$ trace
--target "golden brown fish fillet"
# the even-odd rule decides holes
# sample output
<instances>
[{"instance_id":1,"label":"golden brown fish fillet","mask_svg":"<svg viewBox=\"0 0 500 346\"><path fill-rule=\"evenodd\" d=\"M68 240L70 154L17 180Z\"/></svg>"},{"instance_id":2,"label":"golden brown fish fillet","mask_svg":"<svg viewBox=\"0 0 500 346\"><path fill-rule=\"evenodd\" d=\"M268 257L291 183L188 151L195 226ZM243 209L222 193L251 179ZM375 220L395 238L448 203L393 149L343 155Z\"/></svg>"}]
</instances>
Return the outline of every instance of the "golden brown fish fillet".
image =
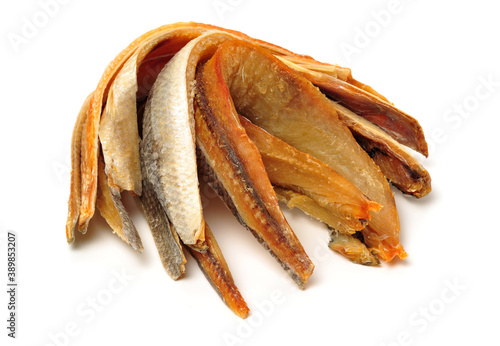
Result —
<instances>
[{"instance_id":1,"label":"golden brown fish fillet","mask_svg":"<svg viewBox=\"0 0 500 346\"><path fill-rule=\"evenodd\" d=\"M274 187L279 201L286 204L290 209L297 208L301 210L306 214L323 222L329 227L330 237L329 247L333 250L338 252L353 262L358 264L369 265L375 265L379 264L377 257L369 251L365 244L355 237L359 232L356 232L354 236L351 228L346 228L345 222L341 216L322 206L308 196L299 193L282 187Z\"/></svg>"},{"instance_id":2,"label":"golden brown fish fillet","mask_svg":"<svg viewBox=\"0 0 500 346\"><path fill-rule=\"evenodd\" d=\"M376 92L374 89L355 80L350 75L344 80L335 77L328 74L305 68L301 65L293 63L289 59L283 58L281 60L301 74L315 85L319 87L326 95L362 117L382 128L396 140L401 143L421 153L425 156L428 156L428 148L423 131L417 120L397 108L384 97Z\"/></svg>"},{"instance_id":3,"label":"golden brown fish fillet","mask_svg":"<svg viewBox=\"0 0 500 346\"><path fill-rule=\"evenodd\" d=\"M142 184L142 180L138 147L139 147L139 139L137 122L136 103L135 97L137 90L137 84L134 82L136 78L136 68L133 59L129 59L118 73L111 86L108 95L106 104L101 118L99 130L99 140L106 165L105 171L107 175L110 186L131 192L135 195L141 195Z\"/></svg>"},{"instance_id":4,"label":"golden brown fish fillet","mask_svg":"<svg viewBox=\"0 0 500 346\"><path fill-rule=\"evenodd\" d=\"M357 141L372 158L389 181L404 193L412 195L418 198L425 196L431 191L431 177L427 170L400 144L377 126L342 106L332 101L333 105L337 111L340 119L347 125L353 134Z\"/></svg>"},{"instance_id":5,"label":"golden brown fish fillet","mask_svg":"<svg viewBox=\"0 0 500 346\"><path fill-rule=\"evenodd\" d=\"M356 142L349 130L338 118L337 112L328 99L306 79L298 74L266 51L254 45L241 41L228 41L221 45L215 54L204 67L204 71L210 71L212 89L219 86L219 98L233 103L237 112L248 118L255 124L299 150L309 154L324 162L360 189L367 196L384 207L374 215L369 223L372 236L365 239L368 246L385 260L390 261L395 255L402 259L408 256L399 241L399 220L393 195L386 179L373 161Z\"/></svg>"},{"instance_id":6,"label":"golden brown fish fillet","mask_svg":"<svg viewBox=\"0 0 500 346\"><path fill-rule=\"evenodd\" d=\"M84 102L78 115L73 131L71 143L71 170L70 193L68 204L68 213L66 225L66 237L68 243L72 243L74 239L74 233L77 228L81 202L81 170L80 166L82 135L83 128L85 125L87 118L87 114L91 100L93 96L92 92ZM79 229L85 234L86 229Z\"/></svg>"},{"instance_id":7,"label":"golden brown fish fillet","mask_svg":"<svg viewBox=\"0 0 500 346\"><path fill-rule=\"evenodd\" d=\"M330 249L340 253L354 263L358 264L367 265L371 266L380 264L378 258L371 252L368 249L362 241L355 236L347 235L339 232L331 228L330 233L330 238L329 245Z\"/></svg>"},{"instance_id":8,"label":"golden brown fish fillet","mask_svg":"<svg viewBox=\"0 0 500 346\"><path fill-rule=\"evenodd\" d=\"M370 212L377 212L382 206L370 200L355 186L327 165L315 158L294 148L253 124L247 119L240 115L240 120L248 135L257 147L261 155L266 171L273 186L280 186L297 192L307 196L342 220L342 226L335 229L350 230L346 233L352 233L363 228L367 220L371 218Z\"/></svg>"},{"instance_id":9,"label":"golden brown fish fillet","mask_svg":"<svg viewBox=\"0 0 500 346\"><path fill-rule=\"evenodd\" d=\"M235 284L229 268L217 243L208 225L205 225L205 239L207 246L206 251L201 252L186 246L186 247L197 261L199 266L202 270L207 279L222 299L233 312L238 316L242 318L246 318L250 310L244 300Z\"/></svg>"}]
</instances>

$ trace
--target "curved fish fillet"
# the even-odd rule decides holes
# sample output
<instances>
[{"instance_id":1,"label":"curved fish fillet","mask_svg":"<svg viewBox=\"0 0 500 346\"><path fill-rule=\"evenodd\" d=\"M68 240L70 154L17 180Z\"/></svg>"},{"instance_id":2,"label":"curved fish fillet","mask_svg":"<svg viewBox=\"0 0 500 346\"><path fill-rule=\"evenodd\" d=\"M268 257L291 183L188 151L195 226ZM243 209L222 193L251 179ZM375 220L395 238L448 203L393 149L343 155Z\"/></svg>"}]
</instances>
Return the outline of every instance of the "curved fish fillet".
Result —
<instances>
[{"instance_id":1,"label":"curved fish fillet","mask_svg":"<svg viewBox=\"0 0 500 346\"><path fill-rule=\"evenodd\" d=\"M195 259L212 286L227 305L236 315L242 318L246 318L250 310L247 305L238 289L230 272L229 268L217 243L208 225L205 226L207 250L203 252L196 251L189 247L187 248Z\"/></svg>"},{"instance_id":2,"label":"curved fish fillet","mask_svg":"<svg viewBox=\"0 0 500 346\"><path fill-rule=\"evenodd\" d=\"M136 102L137 84L134 82L136 78L136 72L135 55L125 63L115 78L110 88L105 106L100 123L99 132L99 140L101 144L102 152L106 166L105 170L109 181L110 186L133 192L136 195L141 195L142 189L142 180L139 155L139 139L137 121Z\"/></svg>"},{"instance_id":3,"label":"curved fish fillet","mask_svg":"<svg viewBox=\"0 0 500 346\"><path fill-rule=\"evenodd\" d=\"M355 186L327 165L315 158L292 147L253 124L247 119L240 116L241 123L250 138L258 148L270 180L273 185L285 188L307 196L336 217L340 224L335 226L329 225L336 229L351 234L364 228L366 221L371 220L371 212L378 212L382 206L370 200Z\"/></svg>"},{"instance_id":4,"label":"curved fish fillet","mask_svg":"<svg viewBox=\"0 0 500 346\"><path fill-rule=\"evenodd\" d=\"M404 147L391 137L384 131L372 123L333 101L332 104L337 111L340 119L347 125L353 134L357 141L370 156L380 168L384 175L390 182L404 193L420 198L428 194L431 190L431 177L427 170L411 155L406 151Z\"/></svg>"},{"instance_id":5,"label":"curved fish fillet","mask_svg":"<svg viewBox=\"0 0 500 346\"><path fill-rule=\"evenodd\" d=\"M191 48L200 38L191 41L174 56L159 74L152 88L145 110L143 124L143 145L144 167L160 202L166 211L169 218L184 244L195 244L199 241L204 242L204 226L201 203L198 185L194 128L192 105L189 101L188 88L186 82L185 73Z\"/></svg>"},{"instance_id":6,"label":"curved fish fillet","mask_svg":"<svg viewBox=\"0 0 500 346\"><path fill-rule=\"evenodd\" d=\"M79 113L73 130L71 148L71 171L70 194L68 205L68 213L66 225L66 237L68 243L72 243L74 239L74 233L78 226L78 221L80 212L81 200L81 154L82 132L87 120L87 115L90 105L90 101L93 97L93 93L91 93L84 102ZM85 233L86 229L79 229Z\"/></svg>"}]
</instances>

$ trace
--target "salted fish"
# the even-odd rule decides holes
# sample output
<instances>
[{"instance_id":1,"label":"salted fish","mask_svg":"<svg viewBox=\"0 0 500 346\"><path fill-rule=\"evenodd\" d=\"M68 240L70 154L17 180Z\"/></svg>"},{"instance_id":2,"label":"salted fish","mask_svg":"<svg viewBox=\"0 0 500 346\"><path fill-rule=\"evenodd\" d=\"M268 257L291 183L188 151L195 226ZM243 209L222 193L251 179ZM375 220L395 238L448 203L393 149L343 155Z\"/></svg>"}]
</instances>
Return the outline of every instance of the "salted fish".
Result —
<instances>
[{"instance_id":1,"label":"salted fish","mask_svg":"<svg viewBox=\"0 0 500 346\"><path fill-rule=\"evenodd\" d=\"M107 175L105 174L104 167L104 163L102 157L99 157L98 176L98 187L96 203L98 209L101 214L115 233L135 250L139 252L143 252L143 244L136 228L122 203L120 190L116 187L110 186Z\"/></svg>"},{"instance_id":2,"label":"salted fish","mask_svg":"<svg viewBox=\"0 0 500 346\"><path fill-rule=\"evenodd\" d=\"M420 198L428 194L431 190L431 178L429 172L420 164L416 158L412 155L399 143L383 130L374 124L337 103L332 101L332 104L337 111L341 121L349 127L357 141L376 163L379 167L384 175L390 182L404 193Z\"/></svg>"},{"instance_id":3,"label":"salted fish","mask_svg":"<svg viewBox=\"0 0 500 346\"><path fill-rule=\"evenodd\" d=\"M345 233L351 234L364 228L366 222L371 219L371 213L379 211L382 206L368 199L358 188L327 165L319 160L294 148L255 125L241 115L240 121L249 137L257 147L261 155L266 171L273 186L285 188L307 196L334 215L338 221L337 229Z\"/></svg>"},{"instance_id":4,"label":"salted fish","mask_svg":"<svg viewBox=\"0 0 500 346\"><path fill-rule=\"evenodd\" d=\"M72 243L74 240L74 232L78 229L84 233L86 232L86 228L78 228L78 221L80 212L81 198L81 160L80 162L82 146L82 132L87 120L87 115L90 105L90 101L93 96L93 91L86 99L81 107L73 130L71 142L71 169L70 196L68 202L68 214L66 224L66 238L68 243Z\"/></svg>"},{"instance_id":5,"label":"salted fish","mask_svg":"<svg viewBox=\"0 0 500 346\"><path fill-rule=\"evenodd\" d=\"M205 225L205 239L207 247L205 251L201 252L188 246L187 248L195 259L209 282L221 298L232 311L238 316L245 319L250 311L247 305L235 283L227 264L213 234L208 225Z\"/></svg>"},{"instance_id":6,"label":"salted fish","mask_svg":"<svg viewBox=\"0 0 500 346\"><path fill-rule=\"evenodd\" d=\"M178 234L170 224L166 213L159 201L147 175L144 173L142 184L142 195L136 199L145 216L151 231L160 259L165 270L172 279L176 280L183 276L185 269L186 258L185 258Z\"/></svg>"}]
</instances>

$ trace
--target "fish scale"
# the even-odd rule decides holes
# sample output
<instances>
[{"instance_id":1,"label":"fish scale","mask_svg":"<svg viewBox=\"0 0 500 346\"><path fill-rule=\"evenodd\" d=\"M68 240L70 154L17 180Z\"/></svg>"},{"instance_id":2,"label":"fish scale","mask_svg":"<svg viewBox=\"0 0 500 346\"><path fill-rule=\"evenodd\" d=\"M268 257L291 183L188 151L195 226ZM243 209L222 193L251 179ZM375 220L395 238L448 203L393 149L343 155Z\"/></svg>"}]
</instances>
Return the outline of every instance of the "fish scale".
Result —
<instances>
[{"instance_id":1,"label":"fish scale","mask_svg":"<svg viewBox=\"0 0 500 346\"><path fill-rule=\"evenodd\" d=\"M200 240L204 240L202 216L202 210L197 177L196 156L192 122L186 104L188 104L186 78L178 75L186 70L186 46L163 68L153 86L145 109L143 127L143 151L145 168L159 200L184 244L195 244Z\"/></svg>"}]
</instances>

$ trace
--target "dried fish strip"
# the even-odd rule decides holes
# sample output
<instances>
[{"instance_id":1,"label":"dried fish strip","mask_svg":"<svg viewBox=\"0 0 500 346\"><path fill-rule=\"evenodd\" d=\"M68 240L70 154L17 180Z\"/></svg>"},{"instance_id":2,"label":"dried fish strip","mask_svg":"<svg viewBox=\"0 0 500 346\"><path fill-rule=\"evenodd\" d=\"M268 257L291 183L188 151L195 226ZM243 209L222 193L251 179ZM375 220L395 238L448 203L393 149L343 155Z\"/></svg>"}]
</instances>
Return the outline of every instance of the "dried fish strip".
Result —
<instances>
[{"instance_id":1,"label":"dried fish strip","mask_svg":"<svg viewBox=\"0 0 500 346\"><path fill-rule=\"evenodd\" d=\"M427 170L401 145L382 130L375 125L342 106L334 102L332 102L338 113L340 118L350 129L357 141L376 163L389 181L404 193L420 198L428 194L431 190L431 177Z\"/></svg>"},{"instance_id":2,"label":"dried fish strip","mask_svg":"<svg viewBox=\"0 0 500 346\"><path fill-rule=\"evenodd\" d=\"M186 259L184 255L181 243L177 234L171 226L165 211L156 197L154 190L146 175L143 178L142 195L136 199L144 214L150 228L161 261L165 270L172 279L176 280L183 276L185 272L185 267Z\"/></svg>"},{"instance_id":3,"label":"dried fish strip","mask_svg":"<svg viewBox=\"0 0 500 346\"><path fill-rule=\"evenodd\" d=\"M229 308L238 316L245 319L250 311L247 305L235 284L227 264L217 243L208 225L205 225L205 238L207 246L206 251L201 252L191 248L187 247L191 254L195 259L209 282Z\"/></svg>"},{"instance_id":4,"label":"dried fish strip","mask_svg":"<svg viewBox=\"0 0 500 346\"><path fill-rule=\"evenodd\" d=\"M357 141L369 154L390 182L404 193L420 198L428 194L431 190L431 179L429 174L421 164L398 143L397 138L415 138L413 143L403 143L415 148L420 148L420 152L427 156L428 152L422 129L416 120L390 105L391 116L398 118L393 120L400 128L386 132L382 129L390 126L388 121L382 123L372 122L370 116L364 117L365 112L358 110L360 114L356 113L335 101L332 102L342 121L349 127ZM372 88L357 81L350 76L350 70L344 71L338 67L330 69L325 68L321 69L321 65L316 65L309 63L303 63L296 59L285 57L277 57L282 61L319 86L323 86L328 96L328 90L336 90L336 83L348 82L357 88L347 88L352 89L353 95L350 108L356 108L358 103L355 91L359 89L364 91L357 91L362 99L368 93L381 100L385 104L389 102L385 97L377 92ZM413 133L408 137L402 137L393 133L399 132Z\"/></svg>"},{"instance_id":5,"label":"dried fish strip","mask_svg":"<svg viewBox=\"0 0 500 346\"><path fill-rule=\"evenodd\" d=\"M240 120L248 135L257 147L261 155L266 171L273 186L279 186L307 196L334 215L340 224L335 229L341 229L346 233L351 234L364 228L366 221L370 220L371 216L370 212L377 212L382 206L370 200L355 186L328 166L315 158L292 147L253 124L241 115Z\"/></svg>"},{"instance_id":6,"label":"dried fish strip","mask_svg":"<svg viewBox=\"0 0 500 346\"><path fill-rule=\"evenodd\" d=\"M81 201L81 175L80 171L81 161L80 162L81 152L82 132L86 122L88 109L89 109L90 101L93 97L93 93L91 93L84 102L78 115L73 131L71 143L71 172L70 195L68 203L68 213L66 225L66 238L68 243L72 243L74 240L74 232L78 227L78 223ZM82 233L86 233L86 228L79 228Z\"/></svg>"},{"instance_id":7,"label":"dried fish strip","mask_svg":"<svg viewBox=\"0 0 500 346\"><path fill-rule=\"evenodd\" d=\"M379 264L377 257L369 251L365 244L355 237L352 229L347 226L343 218L330 209L320 205L316 201L305 195L282 187L274 187L279 201L286 204L290 209L297 208L301 210L306 214L324 223L329 227L330 237L329 247L333 250L338 252L354 263L366 265L375 265Z\"/></svg>"},{"instance_id":8,"label":"dried fish strip","mask_svg":"<svg viewBox=\"0 0 500 346\"><path fill-rule=\"evenodd\" d=\"M194 134L194 123L189 111L186 78L178 78L178 72L186 70L187 58L190 52L189 47L185 47L175 55L163 69L156 80L151 91L145 110L143 122L143 138L142 155L145 170L160 202L163 206L176 230L184 244L191 245L204 241L204 226L196 167L196 154ZM192 40L188 45L194 45L197 40Z\"/></svg>"},{"instance_id":9,"label":"dried fish strip","mask_svg":"<svg viewBox=\"0 0 500 346\"><path fill-rule=\"evenodd\" d=\"M135 250L139 252L143 252L143 247L141 239L121 200L121 196L120 191L116 188L109 186L107 177L104 171L104 163L101 156L99 159L98 174L98 187L96 204L101 214L113 230L118 236Z\"/></svg>"}]
</instances>

